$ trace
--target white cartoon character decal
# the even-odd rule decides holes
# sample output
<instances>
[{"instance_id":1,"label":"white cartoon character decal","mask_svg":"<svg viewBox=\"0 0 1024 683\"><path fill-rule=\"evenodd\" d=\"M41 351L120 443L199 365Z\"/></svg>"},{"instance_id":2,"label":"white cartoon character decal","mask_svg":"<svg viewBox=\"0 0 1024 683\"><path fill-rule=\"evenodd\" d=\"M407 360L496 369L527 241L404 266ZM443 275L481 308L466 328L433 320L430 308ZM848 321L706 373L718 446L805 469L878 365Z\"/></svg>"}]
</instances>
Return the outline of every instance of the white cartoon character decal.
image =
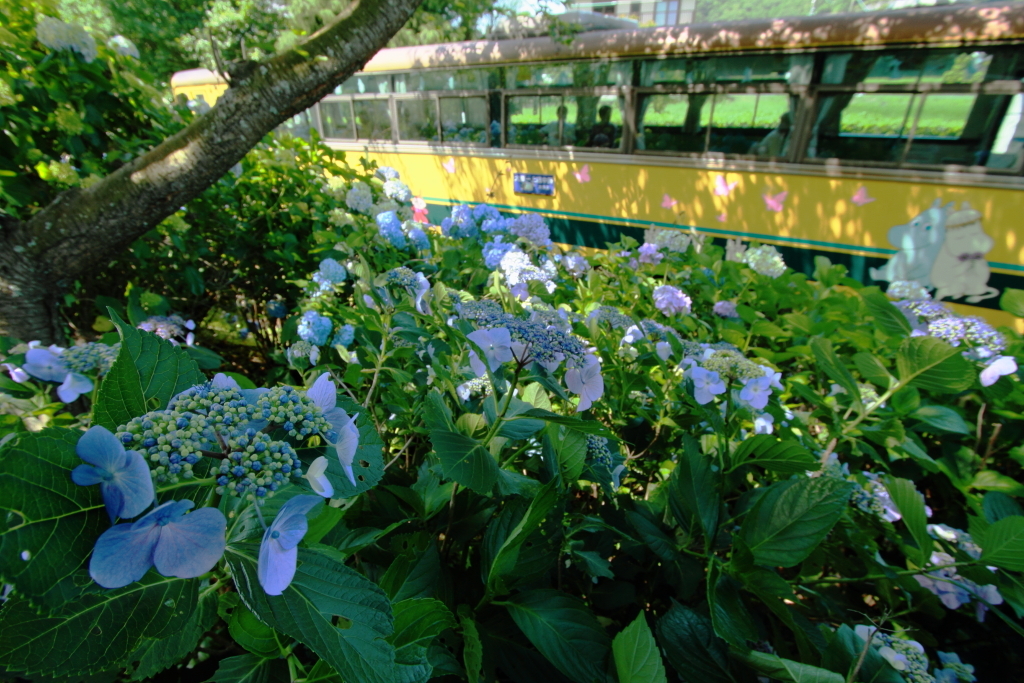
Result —
<instances>
[{"instance_id":1,"label":"white cartoon character decal","mask_svg":"<svg viewBox=\"0 0 1024 683\"><path fill-rule=\"evenodd\" d=\"M959 209L947 216L945 240L936 258L930 274L931 283L936 289L934 297L937 301L946 297L953 299L967 296L966 302L975 303L998 295L998 290L988 285L991 270L985 256L994 247L994 240L984 232L981 222L981 214L964 201Z\"/></svg>"},{"instance_id":2,"label":"white cartoon character decal","mask_svg":"<svg viewBox=\"0 0 1024 683\"><path fill-rule=\"evenodd\" d=\"M893 281L904 280L913 280L926 287L933 287L931 280L933 265L945 239L947 218L953 207L953 202L941 207L941 200L937 198L932 205L906 224L894 226L888 232L887 237L890 243L899 250L882 268L870 268L870 277L875 280Z\"/></svg>"}]
</instances>

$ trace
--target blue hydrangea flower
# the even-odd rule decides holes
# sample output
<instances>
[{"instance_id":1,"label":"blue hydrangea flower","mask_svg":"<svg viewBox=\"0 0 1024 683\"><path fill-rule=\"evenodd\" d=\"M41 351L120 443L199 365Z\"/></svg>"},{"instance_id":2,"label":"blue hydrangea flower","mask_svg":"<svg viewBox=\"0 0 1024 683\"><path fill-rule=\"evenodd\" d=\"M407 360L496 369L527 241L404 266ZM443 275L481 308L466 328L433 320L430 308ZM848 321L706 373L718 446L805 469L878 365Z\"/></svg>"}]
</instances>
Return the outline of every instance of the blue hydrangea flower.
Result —
<instances>
[{"instance_id":1,"label":"blue hydrangea flower","mask_svg":"<svg viewBox=\"0 0 1024 683\"><path fill-rule=\"evenodd\" d=\"M656 288L653 293L654 304L657 309L666 315L670 316L678 313L689 314L692 304L690 297L674 286L668 285L663 285Z\"/></svg>"},{"instance_id":2,"label":"blue hydrangea flower","mask_svg":"<svg viewBox=\"0 0 1024 683\"><path fill-rule=\"evenodd\" d=\"M318 456L311 464L302 476L307 480L315 493L325 498L332 498L334 491L333 486L327 477L326 472L328 465L328 459L324 456Z\"/></svg>"},{"instance_id":3,"label":"blue hydrangea flower","mask_svg":"<svg viewBox=\"0 0 1024 683\"><path fill-rule=\"evenodd\" d=\"M467 335L468 339L476 344L484 354L484 359L480 359L475 350L470 350L469 356L470 364L477 377L481 377L487 373L488 367L493 373L502 363L513 361L512 342L510 331L506 328L495 328L487 330L476 330Z\"/></svg>"},{"instance_id":4,"label":"blue hydrangea flower","mask_svg":"<svg viewBox=\"0 0 1024 683\"><path fill-rule=\"evenodd\" d=\"M26 372L40 380L52 382L62 382L68 373L68 369L59 356L63 348L51 346L50 348L32 348L27 351L23 368Z\"/></svg>"},{"instance_id":5,"label":"blue hydrangea flower","mask_svg":"<svg viewBox=\"0 0 1024 683\"><path fill-rule=\"evenodd\" d=\"M258 579L267 594L272 596L281 595L293 580L297 566L297 547L308 529L307 514L323 502L321 497L312 495L299 495L292 498L283 505L272 524L267 528L261 544L258 561Z\"/></svg>"},{"instance_id":6,"label":"blue hydrangea flower","mask_svg":"<svg viewBox=\"0 0 1024 683\"><path fill-rule=\"evenodd\" d=\"M330 428L323 436L334 449L345 472L353 486L357 485L352 464L359 444L359 432L356 424L357 414L350 417L342 408L336 406L337 390L328 373L322 373L312 387L307 391L307 395L323 413L324 418L330 423Z\"/></svg>"},{"instance_id":7,"label":"blue hydrangea flower","mask_svg":"<svg viewBox=\"0 0 1024 683\"><path fill-rule=\"evenodd\" d=\"M266 305L267 315L273 318L285 318L288 314L288 309L285 303L279 300L269 300Z\"/></svg>"},{"instance_id":8,"label":"blue hydrangea flower","mask_svg":"<svg viewBox=\"0 0 1024 683\"><path fill-rule=\"evenodd\" d=\"M712 401L715 395L724 394L727 389L718 372L708 370L699 366L694 366L690 371L690 376L694 383L694 395L695 399L699 404L704 405Z\"/></svg>"},{"instance_id":9,"label":"blue hydrangea flower","mask_svg":"<svg viewBox=\"0 0 1024 683\"><path fill-rule=\"evenodd\" d=\"M389 198L402 202L409 202L412 197L409 187L403 182L397 179L393 179L385 182L383 187L385 195Z\"/></svg>"},{"instance_id":10,"label":"blue hydrangea flower","mask_svg":"<svg viewBox=\"0 0 1024 683\"><path fill-rule=\"evenodd\" d=\"M332 346L342 346L347 348L354 340L354 327L350 324L346 324L337 329L334 337L331 342Z\"/></svg>"},{"instance_id":11,"label":"blue hydrangea flower","mask_svg":"<svg viewBox=\"0 0 1024 683\"><path fill-rule=\"evenodd\" d=\"M141 454L134 450L126 451L123 444L112 432L101 426L93 426L79 440L75 450L78 456L88 464L80 465L73 470L71 476L73 481L80 486L100 485L101 494L111 520L119 517L127 519L139 515L154 502L155 493L149 467Z\"/></svg>"},{"instance_id":12,"label":"blue hydrangea flower","mask_svg":"<svg viewBox=\"0 0 1024 683\"><path fill-rule=\"evenodd\" d=\"M603 396L604 386L600 361L597 356L588 353L583 360L582 367L571 359L567 361L567 369L565 375L565 383L569 391L580 396L577 412L581 412L590 408L594 402Z\"/></svg>"},{"instance_id":13,"label":"blue hydrangea flower","mask_svg":"<svg viewBox=\"0 0 1024 683\"><path fill-rule=\"evenodd\" d=\"M333 325L330 319L321 315L315 311L306 311L303 315L297 327L297 333L302 340L314 345L325 345L329 341Z\"/></svg>"},{"instance_id":14,"label":"blue hydrangea flower","mask_svg":"<svg viewBox=\"0 0 1024 683\"><path fill-rule=\"evenodd\" d=\"M497 269L501 263L502 258L511 250L515 247L514 243L509 243L503 242L503 236L497 235L493 241L485 243L483 247L483 253L485 266L491 270Z\"/></svg>"},{"instance_id":15,"label":"blue hydrangea flower","mask_svg":"<svg viewBox=\"0 0 1024 683\"><path fill-rule=\"evenodd\" d=\"M395 211L386 211L377 215L375 220L378 226L379 234L393 246L399 249L404 249L406 246L406 239L402 229L401 223Z\"/></svg>"},{"instance_id":16,"label":"blue hydrangea flower","mask_svg":"<svg viewBox=\"0 0 1024 683\"><path fill-rule=\"evenodd\" d=\"M487 204L480 204L473 207L472 212L473 219L478 223L482 223L488 220L495 220L503 218L496 208Z\"/></svg>"},{"instance_id":17,"label":"blue hydrangea flower","mask_svg":"<svg viewBox=\"0 0 1024 683\"><path fill-rule=\"evenodd\" d=\"M408 237L416 249L423 251L429 250L432 247L429 239L425 232L420 227L414 227L409 230Z\"/></svg>"},{"instance_id":18,"label":"blue hydrangea flower","mask_svg":"<svg viewBox=\"0 0 1024 683\"><path fill-rule=\"evenodd\" d=\"M338 284L344 282L347 277L347 271L345 267L336 260L332 258L327 258L322 260L319 266L319 273L324 281L333 284Z\"/></svg>"},{"instance_id":19,"label":"blue hydrangea flower","mask_svg":"<svg viewBox=\"0 0 1024 683\"><path fill-rule=\"evenodd\" d=\"M757 410L762 410L767 404L772 392L771 386L772 382L771 378L766 376L748 380L740 392L739 398L751 407Z\"/></svg>"},{"instance_id":20,"label":"blue hydrangea flower","mask_svg":"<svg viewBox=\"0 0 1024 683\"><path fill-rule=\"evenodd\" d=\"M184 514L195 505L191 500L165 502L134 523L115 525L102 534L96 542L89 568L90 575L101 587L118 588L140 580L153 565L162 576L183 578L195 578L211 570L222 556L225 548L226 518L217 508L205 507L189 514Z\"/></svg>"},{"instance_id":21,"label":"blue hydrangea flower","mask_svg":"<svg viewBox=\"0 0 1024 683\"><path fill-rule=\"evenodd\" d=\"M377 169L376 174L377 176L386 181L398 180L400 176L399 172L391 166L384 166Z\"/></svg>"}]
</instances>

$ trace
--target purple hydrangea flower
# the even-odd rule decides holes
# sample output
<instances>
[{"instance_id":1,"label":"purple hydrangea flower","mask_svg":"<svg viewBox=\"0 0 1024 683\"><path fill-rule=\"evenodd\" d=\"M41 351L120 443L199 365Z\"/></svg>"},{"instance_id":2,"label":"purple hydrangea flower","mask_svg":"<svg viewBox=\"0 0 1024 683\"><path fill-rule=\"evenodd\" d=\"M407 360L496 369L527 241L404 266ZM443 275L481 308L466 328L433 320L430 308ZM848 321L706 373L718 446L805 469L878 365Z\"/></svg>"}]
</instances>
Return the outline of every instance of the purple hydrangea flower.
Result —
<instances>
[{"instance_id":1,"label":"purple hydrangea flower","mask_svg":"<svg viewBox=\"0 0 1024 683\"><path fill-rule=\"evenodd\" d=\"M106 588L118 588L140 580L153 565L161 575L182 578L195 578L211 570L222 556L225 548L226 518L217 508L205 507L189 514L184 514L195 505L191 500L165 502L134 523L115 525L102 534L96 542L89 568L90 576L100 585Z\"/></svg>"},{"instance_id":2,"label":"purple hydrangea flower","mask_svg":"<svg viewBox=\"0 0 1024 683\"><path fill-rule=\"evenodd\" d=\"M724 300L725 301L719 301L714 304L713 313L724 318L738 318L737 307L736 302Z\"/></svg>"},{"instance_id":3,"label":"purple hydrangea flower","mask_svg":"<svg viewBox=\"0 0 1024 683\"><path fill-rule=\"evenodd\" d=\"M582 367L571 360L567 361L567 369L565 375L565 383L569 391L580 396L577 412L581 412L590 408L594 402L603 396L604 388L600 359L591 353L584 357Z\"/></svg>"},{"instance_id":4,"label":"purple hydrangea flower","mask_svg":"<svg viewBox=\"0 0 1024 683\"><path fill-rule=\"evenodd\" d=\"M478 378L487 373L488 368L493 372L503 363L513 361L511 333L507 328L495 328L487 330L477 330L467 335L468 339L480 347L484 354L484 360L480 359L475 350L470 350L469 358L472 369Z\"/></svg>"},{"instance_id":5,"label":"purple hydrangea flower","mask_svg":"<svg viewBox=\"0 0 1024 683\"><path fill-rule=\"evenodd\" d=\"M297 547L308 529L307 514L321 503L323 499L319 496L307 495L299 495L292 498L283 505L272 523L266 530L260 547L257 570L258 579L267 594L272 596L281 595L293 580L297 566Z\"/></svg>"},{"instance_id":6,"label":"purple hydrangea flower","mask_svg":"<svg viewBox=\"0 0 1024 683\"><path fill-rule=\"evenodd\" d=\"M656 288L653 293L654 303L656 308L663 313L670 316L679 313L687 314L690 312L692 303L690 297L674 286L668 285L663 285Z\"/></svg>"},{"instance_id":7,"label":"purple hydrangea flower","mask_svg":"<svg viewBox=\"0 0 1024 683\"><path fill-rule=\"evenodd\" d=\"M658 245L651 243L646 243L638 248L639 256L639 262L648 264L657 265L663 260L664 255L660 253Z\"/></svg>"},{"instance_id":8,"label":"purple hydrangea flower","mask_svg":"<svg viewBox=\"0 0 1024 683\"><path fill-rule=\"evenodd\" d=\"M727 390L726 385L721 379L719 373L715 371L710 371L704 368L694 365L689 373L694 383L694 395L695 399L699 404L704 405L712 401L715 395L723 394Z\"/></svg>"},{"instance_id":9,"label":"purple hydrangea flower","mask_svg":"<svg viewBox=\"0 0 1024 683\"><path fill-rule=\"evenodd\" d=\"M505 243L501 235L497 235L493 241L485 243L483 247L483 253L485 266L491 270L497 269L501 263L502 258L511 250L515 247L515 243Z\"/></svg>"},{"instance_id":10,"label":"purple hydrangea flower","mask_svg":"<svg viewBox=\"0 0 1024 683\"><path fill-rule=\"evenodd\" d=\"M757 410L762 410L767 404L772 392L772 378L765 376L748 380L740 392L740 399L751 407Z\"/></svg>"},{"instance_id":11,"label":"purple hydrangea flower","mask_svg":"<svg viewBox=\"0 0 1024 683\"><path fill-rule=\"evenodd\" d=\"M140 514L154 502L155 494L150 470L142 455L134 450L126 451L123 444L112 432L101 426L92 426L79 440L76 446L76 454L88 464L77 466L71 473L72 481L81 486L100 485L101 494L111 521L118 517L128 519Z\"/></svg>"}]
</instances>

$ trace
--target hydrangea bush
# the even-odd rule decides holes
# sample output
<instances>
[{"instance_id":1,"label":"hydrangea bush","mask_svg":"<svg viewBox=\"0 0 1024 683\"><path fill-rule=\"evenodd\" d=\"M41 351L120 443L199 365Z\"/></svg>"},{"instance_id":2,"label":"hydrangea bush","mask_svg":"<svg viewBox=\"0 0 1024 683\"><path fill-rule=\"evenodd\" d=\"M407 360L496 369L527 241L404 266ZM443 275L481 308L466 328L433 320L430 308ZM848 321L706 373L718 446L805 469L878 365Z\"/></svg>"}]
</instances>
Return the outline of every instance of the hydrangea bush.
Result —
<instances>
[{"instance_id":1,"label":"hydrangea bush","mask_svg":"<svg viewBox=\"0 0 1024 683\"><path fill-rule=\"evenodd\" d=\"M1024 610L1024 524L1018 334L955 313L912 282L867 289L822 257L812 278L792 271L771 246L713 243L691 233L652 231L643 246L630 239L590 255L555 245L541 216L503 214L489 205L456 206L440 225L429 225L393 168L320 183L339 202L327 248L306 254L294 307L269 288L255 304L271 318L293 320L294 332L272 338L279 365L264 378L203 374L165 319L138 330L109 310L119 344L50 349L4 346L9 377L0 384L9 407L0 448L0 579L6 586L0 616L0 669L28 680L145 679L165 670L183 680L504 681L721 681L932 682L1011 679L1016 671ZM1003 306L1021 314L1023 293L1008 292Z\"/></svg>"}]
</instances>

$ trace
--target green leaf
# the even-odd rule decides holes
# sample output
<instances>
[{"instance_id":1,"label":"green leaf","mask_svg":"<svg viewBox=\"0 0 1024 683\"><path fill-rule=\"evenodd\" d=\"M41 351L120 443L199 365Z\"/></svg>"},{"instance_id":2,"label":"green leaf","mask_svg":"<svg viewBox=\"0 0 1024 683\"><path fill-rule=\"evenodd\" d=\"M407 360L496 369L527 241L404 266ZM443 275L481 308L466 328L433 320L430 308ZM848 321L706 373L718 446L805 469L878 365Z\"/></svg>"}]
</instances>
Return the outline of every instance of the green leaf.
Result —
<instances>
[{"instance_id":1,"label":"green leaf","mask_svg":"<svg viewBox=\"0 0 1024 683\"><path fill-rule=\"evenodd\" d=\"M184 349L188 356L193 359L201 370L213 370L218 368L226 361L221 355L205 347L193 346L184 346L179 348Z\"/></svg>"},{"instance_id":2,"label":"green leaf","mask_svg":"<svg viewBox=\"0 0 1024 683\"><path fill-rule=\"evenodd\" d=\"M605 631L591 611L577 598L553 589L538 589L518 593L502 604L506 606L513 619L534 646L561 672L576 683L605 683L605 662L609 650L610 640Z\"/></svg>"},{"instance_id":3,"label":"green leaf","mask_svg":"<svg viewBox=\"0 0 1024 683\"><path fill-rule=\"evenodd\" d=\"M478 683L484 679L483 668L483 648L478 629L467 605L461 605L458 612L464 641L463 658L468 683Z\"/></svg>"},{"instance_id":4,"label":"green leaf","mask_svg":"<svg viewBox=\"0 0 1024 683\"><path fill-rule=\"evenodd\" d=\"M1012 496L1024 496L1024 485L1008 476L994 470L982 470L977 472L969 487L987 491L997 491Z\"/></svg>"},{"instance_id":5,"label":"green leaf","mask_svg":"<svg viewBox=\"0 0 1024 683\"><path fill-rule=\"evenodd\" d=\"M351 498L374 487L384 476L383 443L371 418L371 413L344 396L337 396L336 406L344 410L349 416L357 415L356 426L359 432L359 443L352 462L353 472L357 483L354 487L333 451L328 451L328 464L326 475L334 488L334 498Z\"/></svg>"},{"instance_id":6,"label":"green leaf","mask_svg":"<svg viewBox=\"0 0 1024 683\"><path fill-rule=\"evenodd\" d=\"M733 462L737 464L752 464L757 465L767 470L787 474L800 474L810 470L816 469L819 463L811 453L794 441L782 441L770 435L760 434L751 437L742 442L733 453ZM747 463L743 462L751 455L755 457Z\"/></svg>"},{"instance_id":7,"label":"green leaf","mask_svg":"<svg viewBox=\"0 0 1024 683\"><path fill-rule=\"evenodd\" d=\"M1018 516L1010 516L999 520L991 525L986 531L980 542L983 551L981 558L983 564L996 566L1002 569L1013 571L1024 571L1024 517Z\"/></svg>"},{"instance_id":8,"label":"green leaf","mask_svg":"<svg viewBox=\"0 0 1024 683\"><path fill-rule=\"evenodd\" d=\"M140 581L120 589L106 590L93 586L89 592L45 614L40 614L22 599L9 599L0 610L0 667L12 672L58 677L103 671L124 666L143 638L163 638L185 627L197 605L196 581L162 577L152 570Z\"/></svg>"},{"instance_id":9,"label":"green leaf","mask_svg":"<svg viewBox=\"0 0 1024 683\"><path fill-rule=\"evenodd\" d=\"M394 603L395 625L395 632L389 639L396 649L396 661L399 665L399 679L407 682L428 680L432 673L432 667L428 659L428 648L436 637L449 628L456 626L455 618L443 603L434 599L413 599Z\"/></svg>"},{"instance_id":10,"label":"green leaf","mask_svg":"<svg viewBox=\"0 0 1024 683\"><path fill-rule=\"evenodd\" d=\"M585 464L587 449L587 434L559 425L552 424L545 428L543 439L543 444L548 451L554 454L557 459L563 478L568 482L573 482L579 479Z\"/></svg>"},{"instance_id":11,"label":"green leaf","mask_svg":"<svg viewBox=\"0 0 1024 683\"><path fill-rule=\"evenodd\" d=\"M258 582L256 556L259 547L250 543L228 547L226 556L237 590L245 605L271 627L302 642L330 665L343 679L371 683L395 683L394 647L384 639L394 631L391 606L384 592L377 586L322 550L299 549L299 564L292 584L281 596L267 596ZM344 617L346 628L336 628L333 622L335 616Z\"/></svg>"},{"instance_id":12,"label":"green leaf","mask_svg":"<svg viewBox=\"0 0 1024 683\"><path fill-rule=\"evenodd\" d=\"M676 542L671 538L654 522L639 512L630 510L625 513L628 520L651 550L661 559L666 562L674 562L678 560L680 555Z\"/></svg>"},{"instance_id":13,"label":"green leaf","mask_svg":"<svg viewBox=\"0 0 1024 683\"><path fill-rule=\"evenodd\" d=\"M1016 500L1006 494L996 491L990 491L984 495L982 503L985 519L990 523L994 523L1004 518L1012 516L1024 516L1024 510Z\"/></svg>"},{"instance_id":14,"label":"green leaf","mask_svg":"<svg viewBox=\"0 0 1024 683\"><path fill-rule=\"evenodd\" d=\"M110 370L100 385L94 410L94 422L113 431L131 419L152 410L165 408L172 397L188 388L207 381L197 365L186 351L151 333L139 330L127 324L111 309L109 313L120 335L121 348Z\"/></svg>"},{"instance_id":15,"label":"green leaf","mask_svg":"<svg viewBox=\"0 0 1024 683\"><path fill-rule=\"evenodd\" d=\"M1000 298L1000 308L1018 317L1024 317L1024 290L1009 288L1005 288Z\"/></svg>"},{"instance_id":16,"label":"green leaf","mask_svg":"<svg viewBox=\"0 0 1024 683\"><path fill-rule=\"evenodd\" d=\"M451 411L447 406L444 401L443 395L437 390L432 390L427 394L423 404L424 417L424 421L428 428L432 430L440 430L455 431L455 427Z\"/></svg>"},{"instance_id":17,"label":"green leaf","mask_svg":"<svg viewBox=\"0 0 1024 683\"><path fill-rule=\"evenodd\" d=\"M854 353L853 360L856 368L865 379L887 390L894 379L882 363L876 356L864 352Z\"/></svg>"},{"instance_id":18,"label":"green leaf","mask_svg":"<svg viewBox=\"0 0 1024 683\"><path fill-rule=\"evenodd\" d=\"M740 534L752 552L756 563L765 566L791 567L803 561L825 537L841 516L853 489L852 483L833 478L817 477L779 482L768 487L745 518Z\"/></svg>"},{"instance_id":19,"label":"green leaf","mask_svg":"<svg viewBox=\"0 0 1024 683\"><path fill-rule=\"evenodd\" d=\"M612 643L612 650L619 683L667 683L666 672L655 640L646 620L645 614L642 610L632 623L616 635Z\"/></svg>"},{"instance_id":20,"label":"green leaf","mask_svg":"<svg viewBox=\"0 0 1024 683\"><path fill-rule=\"evenodd\" d=\"M900 310L877 288L866 288L860 292L861 296L879 328L891 336L902 337L909 335L911 331L910 323Z\"/></svg>"},{"instance_id":21,"label":"green leaf","mask_svg":"<svg viewBox=\"0 0 1024 683\"><path fill-rule=\"evenodd\" d=\"M673 503L673 509L680 509L697 520L705 537L705 546L709 546L716 536L721 504L718 477L710 468L710 459L702 454L697 443L692 437L685 435L683 439L683 453L669 479L669 495ZM676 520L683 524L684 520Z\"/></svg>"},{"instance_id":22,"label":"green leaf","mask_svg":"<svg viewBox=\"0 0 1024 683\"><path fill-rule=\"evenodd\" d=\"M498 466L495 460L477 440L454 431L436 430L430 431L430 440L440 460L445 476L482 495L489 495L498 475Z\"/></svg>"},{"instance_id":23,"label":"green leaf","mask_svg":"<svg viewBox=\"0 0 1024 683\"><path fill-rule=\"evenodd\" d=\"M960 350L937 338L925 336L907 338L901 344L898 350L896 359L897 373L901 382L939 393L957 393L971 387L976 379L977 373L966 359L961 355Z\"/></svg>"},{"instance_id":24,"label":"green leaf","mask_svg":"<svg viewBox=\"0 0 1024 683\"><path fill-rule=\"evenodd\" d=\"M55 585L71 576L85 563L98 536L109 527L109 517L104 509L98 486L82 487L71 482L71 470L84 462L75 454L75 446L82 433L76 430L53 428L39 432L20 434L0 452L0 577L32 601L54 606L53 600L62 601L56 593L44 597Z\"/></svg>"},{"instance_id":25,"label":"green leaf","mask_svg":"<svg viewBox=\"0 0 1024 683\"><path fill-rule=\"evenodd\" d=\"M561 415L542 409L535 408L523 412L520 416L540 419L550 423L565 425L574 430L608 438L614 438L614 436L603 423L593 420L586 420L576 417L569 417Z\"/></svg>"},{"instance_id":26,"label":"green leaf","mask_svg":"<svg viewBox=\"0 0 1024 683\"><path fill-rule=\"evenodd\" d=\"M885 486L890 495L918 548L919 553L914 560L920 567L930 557L933 541L927 532L927 516L923 497L909 480L892 477L886 477Z\"/></svg>"},{"instance_id":27,"label":"green leaf","mask_svg":"<svg viewBox=\"0 0 1024 683\"><path fill-rule=\"evenodd\" d=\"M711 609L712 624L716 634L730 644L740 648L746 648L748 641L755 642L759 639L758 629L740 593L740 584L715 566L709 574L708 581L708 598Z\"/></svg>"},{"instance_id":28,"label":"green leaf","mask_svg":"<svg viewBox=\"0 0 1024 683\"><path fill-rule=\"evenodd\" d=\"M855 379L834 351L831 341L823 337L815 337L810 340L810 346L815 357L817 366L831 379L845 389L853 404L858 411L863 411L863 404L860 398L860 392Z\"/></svg>"},{"instance_id":29,"label":"green leaf","mask_svg":"<svg viewBox=\"0 0 1024 683\"><path fill-rule=\"evenodd\" d=\"M831 636L831 641L822 657L822 666L845 676L856 666L862 652L866 652L856 680L862 683L905 683L903 676L890 665L874 647L864 649L865 643L849 626L843 623Z\"/></svg>"},{"instance_id":30,"label":"green leaf","mask_svg":"<svg viewBox=\"0 0 1024 683\"><path fill-rule=\"evenodd\" d=\"M536 382L528 384L524 389L522 399L525 402L530 404L534 407L550 411L552 410L552 405L549 397L541 384Z\"/></svg>"},{"instance_id":31,"label":"green leaf","mask_svg":"<svg viewBox=\"0 0 1024 683\"><path fill-rule=\"evenodd\" d=\"M657 640L676 672L684 672L687 681L694 683L736 683L729 670L726 643L715 635L711 622L708 618L672 600L671 608L656 624Z\"/></svg>"},{"instance_id":32,"label":"green leaf","mask_svg":"<svg viewBox=\"0 0 1024 683\"><path fill-rule=\"evenodd\" d=\"M204 634L213 627L217 620L218 597L216 592L208 592L200 598L198 605L188 622L184 627L158 638L146 638L141 641L138 647L128 658L131 679L137 681L150 679L158 673L180 662L196 649L197 645Z\"/></svg>"},{"instance_id":33,"label":"green leaf","mask_svg":"<svg viewBox=\"0 0 1024 683\"><path fill-rule=\"evenodd\" d=\"M288 683L291 679L286 661L282 659L267 659L248 653L239 656L229 657L221 660L215 673L207 683ZM318 680L310 676L309 681Z\"/></svg>"},{"instance_id":34,"label":"green leaf","mask_svg":"<svg viewBox=\"0 0 1024 683\"><path fill-rule=\"evenodd\" d=\"M487 584L488 591L495 595L505 594L509 591L508 579L513 577L517 572L520 550L530 534L539 529L548 515L552 514L560 493L559 482L554 479L541 488L522 518L505 539L495 556L488 573Z\"/></svg>"},{"instance_id":35,"label":"green leaf","mask_svg":"<svg viewBox=\"0 0 1024 683\"><path fill-rule=\"evenodd\" d=\"M776 655L753 651L744 653L740 657L743 662L761 674L781 683L845 683L845 677L837 673L814 666L781 658Z\"/></svg>"},{"instance_id":36,"label":"green leaf","mask_svg":"<svg viewBox=\"0 0 1024 683\"><path fill-rule=\"evenodd\" d=\"M970 429L959 413L947 406L935 405L925 405L910 413L909 417L919 420L929 426L945 432L967 435L971 433Z\"/></svg>"},{"instance_id":37,"label":"green leaf","mask_svg":"<svg viewBox=\"0 0 1024 683\"><path fill-rule=\"evenodd\" d=\"M413 545L409 550L398 555L378 582L392 601L402 601L414 598L427 598L435 596L442 577L442 566L436 540L431 537L424 547L422 544Z\"/></svg>"},{"instance_id":38,"label":"green leaf","mask_svg":"<svg viewBox=\"0 0 1024 683\"><path fill-rule=\"evenodd\" d=\"M240 646L249 652L262 657L270 659L279 657L281 653L281 648L278 642L274 629L258 619L245 605L239 605L232 612L228 625L228 629L231 636Z\"/></svg>"}]
</instances>

